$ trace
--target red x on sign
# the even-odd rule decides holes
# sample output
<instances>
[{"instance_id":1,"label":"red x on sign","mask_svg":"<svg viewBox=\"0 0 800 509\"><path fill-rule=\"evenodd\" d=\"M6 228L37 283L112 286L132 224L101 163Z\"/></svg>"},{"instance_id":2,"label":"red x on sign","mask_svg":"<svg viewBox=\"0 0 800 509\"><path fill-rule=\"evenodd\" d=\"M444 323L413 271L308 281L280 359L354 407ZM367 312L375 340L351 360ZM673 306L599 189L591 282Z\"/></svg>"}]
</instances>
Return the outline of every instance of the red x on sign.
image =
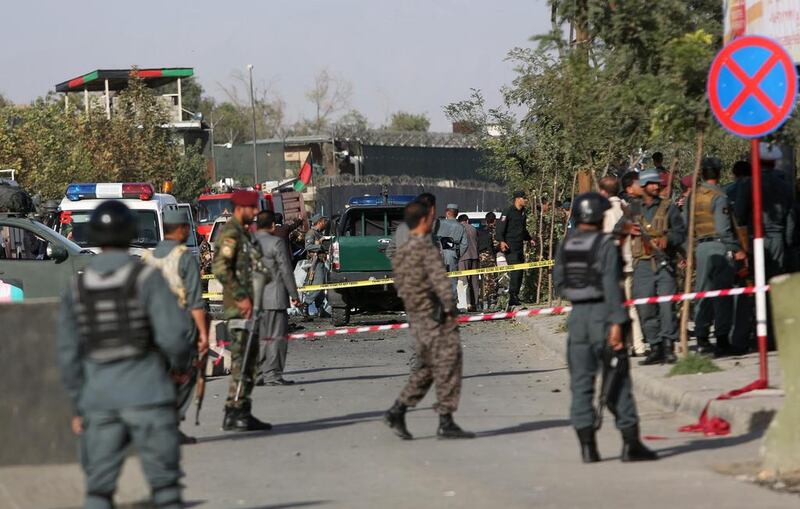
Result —
<instances>
[{"instance_id":1,"label":"red x on sign","mask_svg":"<svg viewBox=\"0 0 800 509\"><path fill-rule=\"evenodd\" d=\"M710 69L708 84L709 103L712 111L721 125L738 136L749 138L761 137L777 129L787 120L793 108L797 92L797 73L790 56L778 43L762 36L747 36L735 40L720 51Z\"/></svg>"}]
</instances>

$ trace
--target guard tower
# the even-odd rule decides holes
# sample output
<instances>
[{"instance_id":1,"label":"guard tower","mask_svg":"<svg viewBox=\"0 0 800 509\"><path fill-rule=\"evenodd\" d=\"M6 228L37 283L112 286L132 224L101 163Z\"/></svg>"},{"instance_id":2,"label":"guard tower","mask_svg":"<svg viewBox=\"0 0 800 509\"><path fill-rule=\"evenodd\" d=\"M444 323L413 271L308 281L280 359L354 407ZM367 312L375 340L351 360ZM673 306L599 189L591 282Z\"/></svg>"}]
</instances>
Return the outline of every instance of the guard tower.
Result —
<instances>
[{"instance_id":1,"label":"guard tower","mask_svg":"<svg viewBox=\"0 0 800 509\"><path fill-rule=\"evenodd\" d=\"M102 100L105 110L106 117L110 119L114 110L116 93L127 88L132 69L99 69L55 85L56 92L64 93L65 108L69 107L69 93L83 93L84 111L88 117L90 111L90 94L102 94ZM147 87L156 88L175 82L177 86L177 93L160 95L169 113L170 121L169 127L179 130L189 131L202 129L202 117L195 112L183 110L181 80L193 76L193 68L179 67L177 68L149 68L136 70L138 77L142 79Z\"/></svg>"}]
</instances>

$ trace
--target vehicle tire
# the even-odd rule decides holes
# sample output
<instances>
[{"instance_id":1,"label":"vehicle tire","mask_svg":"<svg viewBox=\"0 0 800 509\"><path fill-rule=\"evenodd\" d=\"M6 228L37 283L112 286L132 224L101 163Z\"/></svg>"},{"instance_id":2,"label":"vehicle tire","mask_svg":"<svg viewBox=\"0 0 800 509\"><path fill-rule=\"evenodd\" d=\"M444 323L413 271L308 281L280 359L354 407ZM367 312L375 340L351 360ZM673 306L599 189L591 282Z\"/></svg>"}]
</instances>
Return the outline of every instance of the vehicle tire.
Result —
<instances>
[{"instance_id":1,"label":"vehicle tire","mask_svg":"<svg viewBox=\"0 0 800 509\"><path fill-rule=\"evenodd\" d=\"M350 309L348 308L335 307L331 309L331 322L334 327L339 327L344 326L348 324L350 320Z\"/></svg>"}]
</instances>

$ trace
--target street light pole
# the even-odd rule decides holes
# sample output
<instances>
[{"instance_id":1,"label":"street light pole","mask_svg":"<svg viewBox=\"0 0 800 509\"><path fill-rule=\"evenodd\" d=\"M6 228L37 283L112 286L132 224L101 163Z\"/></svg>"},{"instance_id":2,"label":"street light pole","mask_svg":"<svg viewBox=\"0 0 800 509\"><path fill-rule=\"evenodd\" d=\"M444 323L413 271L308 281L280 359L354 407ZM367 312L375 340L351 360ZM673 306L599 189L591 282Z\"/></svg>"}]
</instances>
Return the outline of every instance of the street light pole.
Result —
<instances>
[{"instance_id":1,"label":"street light pole","mask_svg":"<svg viewBox=\"0 0 800 509\"><path fill-rule=\"evenodd\" d=\"M253 155L254 188L258 183L257 159L256 140L256 113L254 99L253 72L253 65L248 63L250 91L250 98L252 114L252 131Z\"/></svg>"}]
</instances>

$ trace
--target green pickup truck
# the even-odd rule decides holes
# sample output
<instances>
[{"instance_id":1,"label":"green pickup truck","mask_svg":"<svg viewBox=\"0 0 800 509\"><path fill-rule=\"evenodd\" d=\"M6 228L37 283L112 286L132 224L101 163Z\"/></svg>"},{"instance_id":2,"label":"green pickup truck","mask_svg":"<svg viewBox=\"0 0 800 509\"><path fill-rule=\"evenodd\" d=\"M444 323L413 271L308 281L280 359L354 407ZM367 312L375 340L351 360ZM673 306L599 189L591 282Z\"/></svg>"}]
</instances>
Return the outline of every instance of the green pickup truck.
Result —
<instances>
[{"instance_id":1,"label":"green pickup truck","mask_svg":"<svg viewBox=\"0 0 800 509\"><path fill-rule=\"evenodd\" d=\"M366 195L352 198L337 224L334 238L331 247L331 270L328 277L328 283L336 283L391 278L391 263L385 253L393 234L403 219L403 207L415 197L403 195ZM392 284L378 285L328 290L328 301L331 307L332 322L334 326L348 325L352 312L402 311L403 305Z\"/></svg>"},{"instance_id":2,"label":"green pickup truck","mask_svg":"<svg viewBox=\"0 0 800 509\"><path fill-rule=\"evenodd\" d=\"M85 269L94 254L90 251L86 250L39 222L14 213L0 213L0 302L17 301L34 298L59 297L73 275Z\"/></svg>"}]
</instances>

